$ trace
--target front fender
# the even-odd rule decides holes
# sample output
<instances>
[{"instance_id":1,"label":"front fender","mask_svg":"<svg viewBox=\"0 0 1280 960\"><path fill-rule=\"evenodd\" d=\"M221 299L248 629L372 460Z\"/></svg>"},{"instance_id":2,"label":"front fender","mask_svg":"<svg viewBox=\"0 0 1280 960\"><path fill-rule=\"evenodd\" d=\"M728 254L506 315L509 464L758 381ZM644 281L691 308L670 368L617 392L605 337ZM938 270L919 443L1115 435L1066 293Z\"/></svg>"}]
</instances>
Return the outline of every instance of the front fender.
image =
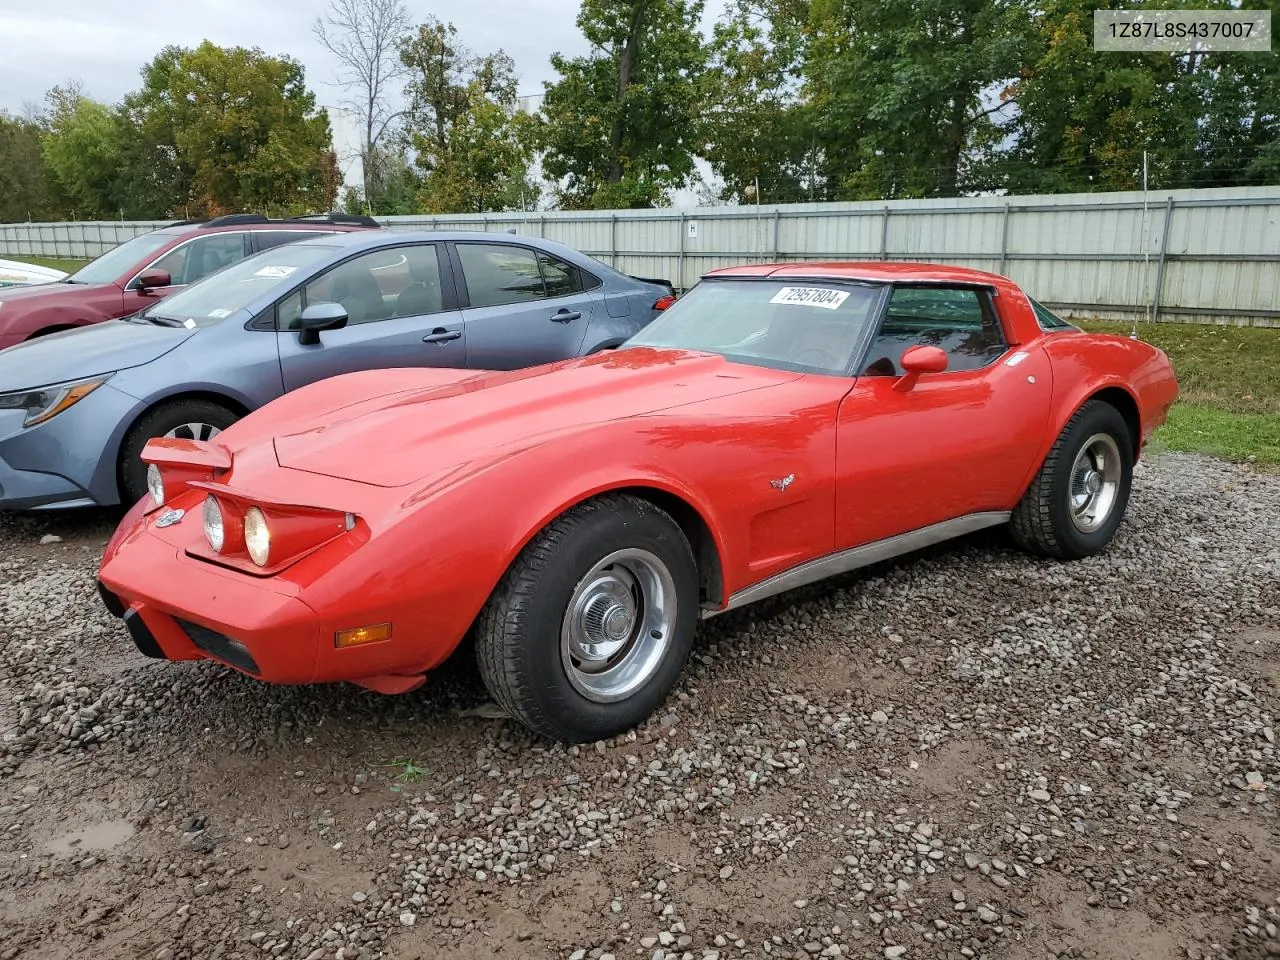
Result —
<instances>
[{"instance_id":1,"label":"front fender","mask_svg":"<svg viewBox=\"0 0 1280 960\"><path fill-rule=\"evenodd\" d=\"M654 463L638 458L625 467L613 461L584 466L599 458L600 444L587 433L493 456L482 463L463 464L427 483L386 492L401 499L384 514L368 518L373 531L371 541L308 585L307 602L316 607L315 597L337 597L343 619L356 624L377 616L412 625L423 660L412 665L412 671L432 669L456 648L521 550L556 517L585 500L611 490L646 487L681 499L699 514L724 556L718 513L704 492Z\"/></svg>"}]
</instances>

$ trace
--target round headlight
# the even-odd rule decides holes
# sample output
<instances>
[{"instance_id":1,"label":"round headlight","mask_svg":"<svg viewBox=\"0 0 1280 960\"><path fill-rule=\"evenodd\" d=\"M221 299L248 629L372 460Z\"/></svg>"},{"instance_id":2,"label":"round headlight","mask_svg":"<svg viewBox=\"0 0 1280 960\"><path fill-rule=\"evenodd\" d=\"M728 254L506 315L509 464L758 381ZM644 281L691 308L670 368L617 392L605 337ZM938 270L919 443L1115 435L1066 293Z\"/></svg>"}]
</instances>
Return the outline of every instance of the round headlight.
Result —
<instances>
[{"instance_id":1,"label":"round headlight","mask_svg":"<svg viewBox=\"0 0 1280 960\"><path fill-rule=\"evenodd\" d=\"M244 534L246 547L252 561L259 566L267 566L270 548L270 532L264 515L258 507L254 506L247 510L244 517Z\"/></svg>"},{"instance_id":2,"label":"round headlight","mask_svg":"<svg viewBox=\"0 0 1280 960\"><path fill-rule=\"evenodd\" d=\"M203 511L203 527L205 535L212 549L216 552L221 553L225 542L225 535L222 510L215 496L209 495L204 502Z\"/></svg>"},{"instance_id":3,"label":"round headlight","mask_svg":"<svg viewBox=\"0 0 1280 960\"><path fill-rule=\"evenodd\" d=\"M148 464L146 475L147 488L156 506L163 505L165 498L165 491L160 469L155 463Z\"/></svg>"}]
</instances>

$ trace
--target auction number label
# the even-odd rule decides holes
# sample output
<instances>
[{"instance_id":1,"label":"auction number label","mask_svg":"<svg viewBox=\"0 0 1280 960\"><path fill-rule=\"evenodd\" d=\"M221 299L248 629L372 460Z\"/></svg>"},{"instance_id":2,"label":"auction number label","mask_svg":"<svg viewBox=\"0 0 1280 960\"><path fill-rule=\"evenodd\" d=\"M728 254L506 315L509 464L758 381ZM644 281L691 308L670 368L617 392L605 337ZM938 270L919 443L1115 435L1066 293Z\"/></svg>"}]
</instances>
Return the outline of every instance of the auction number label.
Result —
<instances>
[{"instance_id":1,"label":"auction number label","mask_svg":"<svg viewBox=\"0 0 1280 960\"><path fill-rule=\"evenodd\" d=\"M1267 10L1094 10L1094 48L1100 51L1147 51L1198 52L1205 51L1269 52L1271 48L1271 11Z\"/></svg>"},{"instance_id":2,"label":"auction number label","mask_svg":"<svg viewBox=\"0 0 1280 960\"><path fill-rule=\"evenodd\" d=\"M838 308L849 296L848 292L824 288L802 287L784 287L770 299L770 303L781 304L800 304L834 310Z\"/></svg>"}]
</instances>

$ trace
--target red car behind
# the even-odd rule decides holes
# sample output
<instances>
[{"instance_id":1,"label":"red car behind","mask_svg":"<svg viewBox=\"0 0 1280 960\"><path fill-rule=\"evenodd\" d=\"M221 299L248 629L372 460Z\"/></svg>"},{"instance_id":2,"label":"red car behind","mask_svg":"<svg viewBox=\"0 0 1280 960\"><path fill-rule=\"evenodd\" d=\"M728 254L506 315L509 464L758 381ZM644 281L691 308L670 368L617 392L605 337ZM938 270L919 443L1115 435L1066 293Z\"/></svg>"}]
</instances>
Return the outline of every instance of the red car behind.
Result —
<instances>
[{"instance_id":1,"label":"red car behind","mask_svg":"<svg viewBox=\"0 0 1280 960\"><path fill-rule=\"evenodd\" d=\"M277 245L329 233L380 226L372 218L337 214L275 221L261 215L235 214L204 221L182 222L132 238L112 249L59 282L3 291L0 297L0 349L36 337L71 328L132 315L160 298L244 257Z\"/></svg>"}]
</instances>

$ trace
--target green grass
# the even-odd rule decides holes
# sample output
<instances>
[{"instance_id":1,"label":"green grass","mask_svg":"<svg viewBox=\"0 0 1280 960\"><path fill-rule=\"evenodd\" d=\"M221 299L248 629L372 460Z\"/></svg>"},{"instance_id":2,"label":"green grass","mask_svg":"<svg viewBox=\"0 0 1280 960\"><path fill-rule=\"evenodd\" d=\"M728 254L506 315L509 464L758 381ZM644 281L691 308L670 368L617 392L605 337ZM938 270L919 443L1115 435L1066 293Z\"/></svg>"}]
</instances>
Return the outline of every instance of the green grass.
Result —
<instances>
[{"instance_id":1,"label":"green grass","mask_svg":"<svg viewBox=\"0 0 1280 960\"><path fill-rule=\"evenodd\" d=\"M1156 449L1206 453L1236 461L1251 460L1264 465L1280 465L1280 329L1160 323L1139 325L1139 337L1163 349L1169 355L1179 380L1180 396L1166 423L1152 439ZM1088 322L1081 324L1088 330L1128 334L1131 329L1125 324Z\"/></svg>"},{"instance_id":2,"label":"green grass","mask_svg":"<svg viewBox=\"0 0 1280 960\"><path fill-rule=\"evenodd\" d=\"M69 273L73 273L85 264L87 260L50 258L27 256L16 256L0 253L0 259L7 259L55 269Z\"/></svg>"}]
</instances>

